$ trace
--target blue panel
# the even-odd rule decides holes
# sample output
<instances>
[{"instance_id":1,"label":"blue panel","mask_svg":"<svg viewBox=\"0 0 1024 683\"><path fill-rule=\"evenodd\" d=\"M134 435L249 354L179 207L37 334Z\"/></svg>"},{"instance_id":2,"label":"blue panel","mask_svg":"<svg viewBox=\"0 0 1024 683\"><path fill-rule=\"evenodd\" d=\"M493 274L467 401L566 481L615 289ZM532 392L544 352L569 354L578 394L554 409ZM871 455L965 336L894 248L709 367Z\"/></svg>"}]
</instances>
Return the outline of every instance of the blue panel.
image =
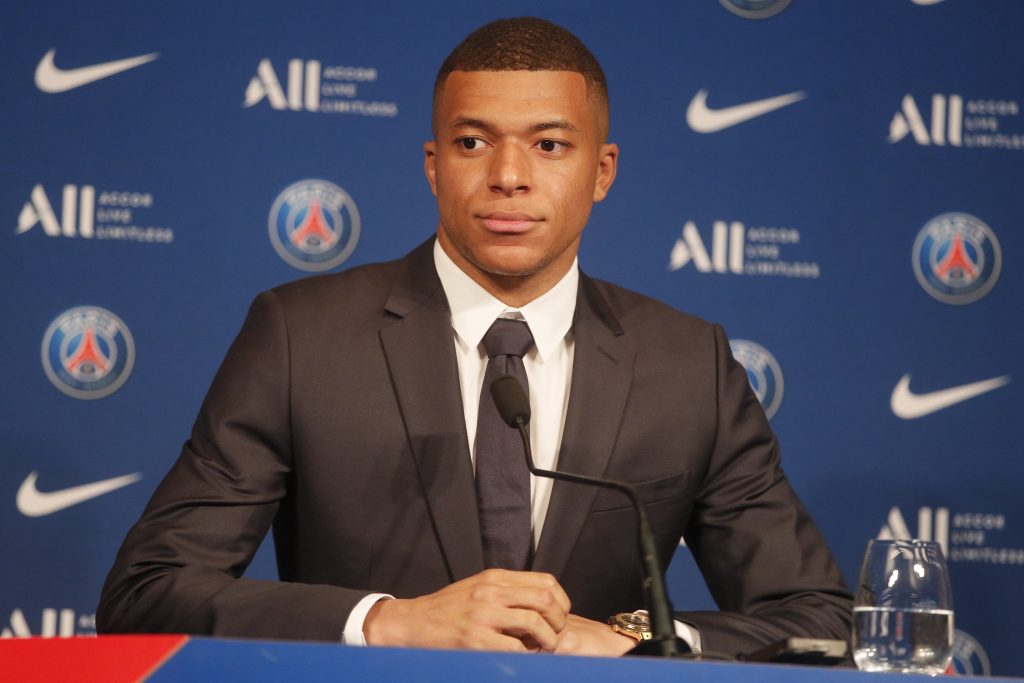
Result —
<instances>
[{"instance_id":1,"label":"blue panel","mask_svg":"<svg viewBox=\"0 0 1024 683\"><path fill-rule=\"evenodd\" d=\"M284 679L308 681L348 680L385 681L411 680L424 682L469 683L515 680L618 680L635 678L655 682L694 681L698 683L751 680L766 683L809 683L813 681L893 681L906 679L896 674L863 673L848 669L659 660L643 657L615 659L419 650L397 650L378 648L346 648L342 646L269 642L192 639L170 660L147 679L155 683L193 680L246 681L279 681ZM983 680L965 676L961 681Z\"/></svg>"},{"instance_id":2,"label":"blue panel","mask_svg":"<svg viewBox=\"0 0 1024 683\"><path fill-rule=\"evenodd\" d=\"M1016 645L1016 618L1024 607L1024 521L1021 406L1024 280L1016 256L1024 252L1023 52L1018 48L1024 5L1012 0L863 0L843 3L796 0L774 18L750 21L730 13L717 1L611 3L549 0L517 3L516 14L538 13L577 31L607 69L612 102L611 138L622 148L619 176L609 198L594 210L580 256L583 269L723 324L734 339L753 342L774 361L750 372L778 400L772 423L782 441L785 468L853 583L866 540L882 532L934 537L949 551L963 668L1024 675L1024 651ZM268 224L272 208L290 185L312 178L338 187L358 209L360 233L342 267L397 257L432 233L437 211L421 170L434 72L448 50L471 29L506 12L505 6L456 0L428 3L260 0L242 8L220 3L43 2L0 6L0 87L6 95L0 139L0 293L7 320L0 343L5 382L0 431L0 531L10 552L1 570L0 628L14 634L91 633L98 592L121 539L176 456L208 386L255 293L308 274L275 252ZM57 511L40 508L34 490L52 492L110 479L109 490ZM690 563L669 572L677 608L705 607L708 600ZM726 122L722 112L764 99L764 110ZM274 576L271 553L263 552L249 570L255 576ZM107 312L86 325L64 313L81 306ZM88 394L75 397L46 373L46 363ZM115 363L113 348L130 337L134 366ZM952 389L995 379L936 408ZM353 212L336 202L337 219L351 228ZM111 73L73 71L113 61ZM14 505L22 488L30 505Z\"/></svg>"}]
</instances>

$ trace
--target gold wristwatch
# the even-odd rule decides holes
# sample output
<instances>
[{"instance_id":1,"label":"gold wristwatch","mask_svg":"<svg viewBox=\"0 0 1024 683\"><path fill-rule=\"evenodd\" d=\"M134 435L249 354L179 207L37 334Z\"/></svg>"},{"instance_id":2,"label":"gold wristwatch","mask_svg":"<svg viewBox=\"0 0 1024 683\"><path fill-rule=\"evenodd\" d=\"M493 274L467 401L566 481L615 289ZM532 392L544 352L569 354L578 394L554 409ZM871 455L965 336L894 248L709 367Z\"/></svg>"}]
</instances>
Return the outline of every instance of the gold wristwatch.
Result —
<instances>
[{"instance_id":1,"label":"gold wristwatch","mask_svg":"<svg viewBox=\"0 0 1024 683\"><path fill-rule=\"evenodd\" d=\"M614 631L635 639L638 641L649 640L653 637L649 615L646 611L641 610L636 612L629 612L619 613L607 619L608 623Z\"/></svg>"}]
</instances>

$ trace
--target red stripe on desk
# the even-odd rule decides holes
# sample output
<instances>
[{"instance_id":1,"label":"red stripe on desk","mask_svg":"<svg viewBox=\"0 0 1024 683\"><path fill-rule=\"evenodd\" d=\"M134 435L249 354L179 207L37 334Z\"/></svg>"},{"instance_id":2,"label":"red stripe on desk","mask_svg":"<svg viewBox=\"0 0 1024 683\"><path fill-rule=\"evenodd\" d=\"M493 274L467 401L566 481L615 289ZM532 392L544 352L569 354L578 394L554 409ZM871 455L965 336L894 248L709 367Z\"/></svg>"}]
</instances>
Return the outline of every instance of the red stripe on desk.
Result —
<instances>
[{"instance_id":1,"label":"red stripe on desk","mask_svg":"<svg viewBox=\"0 0 1024 683\"><path fill-rule=\"evenodd\" d=\"M74 681L84 683L133 683L143 680L180 649L189 639L184 635L117 635L113 636L63 638L32 638L0 640L0 669L5 680L28 683L62 681Z\"/></svg>"}]
</instances>

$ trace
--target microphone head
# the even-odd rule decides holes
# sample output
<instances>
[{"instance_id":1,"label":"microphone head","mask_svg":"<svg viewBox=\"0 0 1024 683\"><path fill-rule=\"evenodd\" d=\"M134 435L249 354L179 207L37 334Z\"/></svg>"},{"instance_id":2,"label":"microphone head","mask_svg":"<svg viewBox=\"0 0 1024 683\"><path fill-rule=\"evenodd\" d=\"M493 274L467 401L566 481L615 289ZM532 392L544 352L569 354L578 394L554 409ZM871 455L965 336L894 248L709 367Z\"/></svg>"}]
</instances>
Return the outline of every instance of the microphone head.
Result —
<instances>
[{"instance_id":1,"label":"microphone head","mask_svg":"<svg viewBox=\"0 0 1024 683\"><path fill-rule=\"evenodd\" d=\"M530 422L531 415L529 401L519 381L511 375L504 375L492 381L490 388L493 399L500 416L511 427L516 428L521 420L524 425Z\"/></svg>"}]
</instances>

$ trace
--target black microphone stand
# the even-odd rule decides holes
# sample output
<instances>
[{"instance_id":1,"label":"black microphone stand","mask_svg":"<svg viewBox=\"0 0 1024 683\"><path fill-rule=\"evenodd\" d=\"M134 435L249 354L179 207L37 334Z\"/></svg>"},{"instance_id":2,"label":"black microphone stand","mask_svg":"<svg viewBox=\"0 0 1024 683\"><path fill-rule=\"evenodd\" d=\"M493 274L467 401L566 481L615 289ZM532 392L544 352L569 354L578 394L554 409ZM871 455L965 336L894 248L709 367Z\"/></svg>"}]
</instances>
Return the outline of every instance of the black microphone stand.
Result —
<instances>
[{"instance_id":1,"label":"black microphone stand","mask_svg":"<svg viewBox=\"0 0 1024 683\"><path fill-rule=\"evenodd\" d=\"M496 379L491 385L491 392L500 414L509 426L517 428L524 446L527 468L534 475L574 483L597 486L617 490L629 497L637 513L640 545L644 570L644 589L647 596L652 628L652 640L640 643L634 651L638 654L676 658L691 655L689 649L675 633L671 615L672 611L665 587L654 539L645 508L634 487L626 483L559 471L543 470L536 468L533 461L527 428L531 415L528 400L519 382L509 374Z\"/></svg>"}]
</instances>

